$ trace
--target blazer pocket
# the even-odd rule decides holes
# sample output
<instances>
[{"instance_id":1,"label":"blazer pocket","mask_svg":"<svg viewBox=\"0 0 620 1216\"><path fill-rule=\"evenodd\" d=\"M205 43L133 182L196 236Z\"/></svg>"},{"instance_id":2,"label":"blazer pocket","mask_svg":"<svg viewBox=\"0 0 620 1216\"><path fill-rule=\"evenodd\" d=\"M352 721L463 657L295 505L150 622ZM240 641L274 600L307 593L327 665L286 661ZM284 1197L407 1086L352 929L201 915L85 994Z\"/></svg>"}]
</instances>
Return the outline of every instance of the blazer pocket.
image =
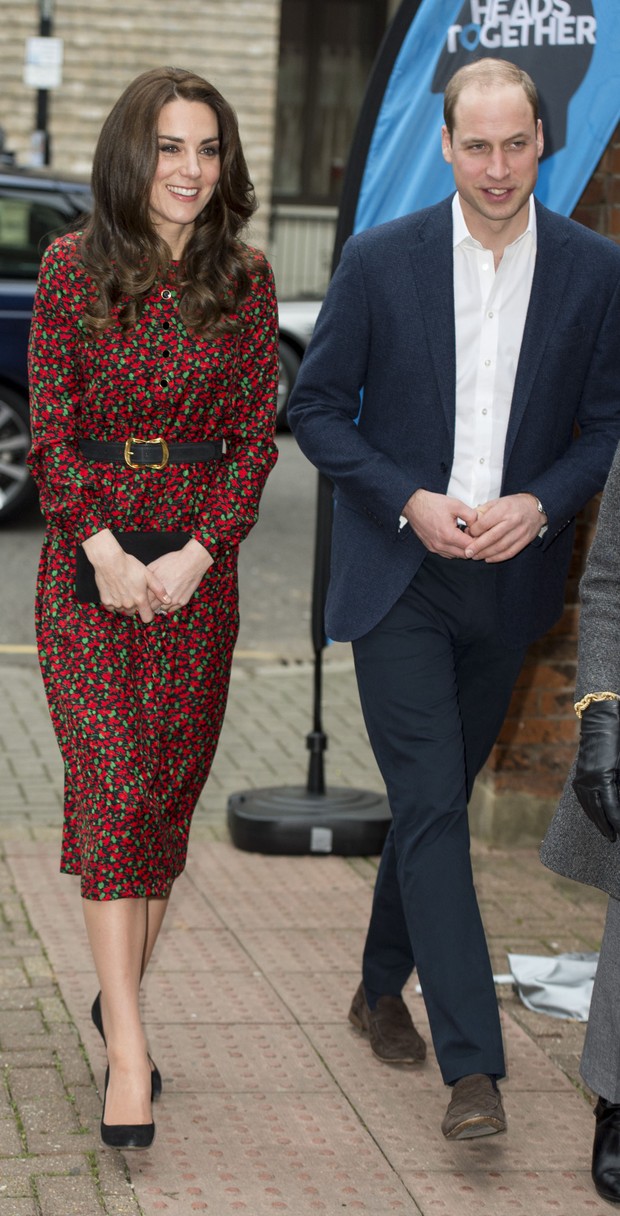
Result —
<instances>
[{"instance_id":1,"label":"blazer pocket","mask_svg":"<svg viewBox=\"0 0 620 1216\"><path fill-rule=\"evenodd\" d=\"M368 508L363 508L356 505L352 504L350 500L342 495L342 493L337 493L334 497L334 509L349 511L357 517L365 521L371 520L376 525L383 528L383 521L373 512Z\"/></svg>"}]
</instances>

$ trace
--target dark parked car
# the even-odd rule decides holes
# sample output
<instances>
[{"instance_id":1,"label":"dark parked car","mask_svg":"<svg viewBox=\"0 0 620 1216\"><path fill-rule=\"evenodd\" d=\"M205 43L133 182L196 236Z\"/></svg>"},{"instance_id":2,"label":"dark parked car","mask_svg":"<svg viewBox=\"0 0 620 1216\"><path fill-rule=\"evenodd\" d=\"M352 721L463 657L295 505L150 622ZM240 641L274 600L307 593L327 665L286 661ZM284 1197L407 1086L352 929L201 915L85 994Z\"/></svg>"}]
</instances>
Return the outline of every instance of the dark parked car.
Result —
<instances>
[{"instance_id":1,"label":"dark parked car","mask_svg":"<svg viewBox=\"0 0 620 1216\"><path fill-rule=\"evenodd\" d=\"M0 174L0 522L22 509L35 493L25 462L30 443L26 360L28 336L34 290L40 259L45 248L56 235L71 228L90 206L90 190L83 182L49 176L42 172L13 169Z\"/></svg>"},{"instance_id":2,"label":"dark parked car","mask_svg":"<svg viewBox=\"0 0 620 1216\"><path fill-rule=\"evenodd\" d=\"M30 443L26 357L32 304L40 259L44 250L55 236L76 226L90 206L90 189L84 182L39 171L12 169L0 172L0 524L25 507L36 493L25 462ZM285 425L286 403L320 306L318 301L280 303L280 385L278 401L278 425Z\"/></svg>"}]
</instances>

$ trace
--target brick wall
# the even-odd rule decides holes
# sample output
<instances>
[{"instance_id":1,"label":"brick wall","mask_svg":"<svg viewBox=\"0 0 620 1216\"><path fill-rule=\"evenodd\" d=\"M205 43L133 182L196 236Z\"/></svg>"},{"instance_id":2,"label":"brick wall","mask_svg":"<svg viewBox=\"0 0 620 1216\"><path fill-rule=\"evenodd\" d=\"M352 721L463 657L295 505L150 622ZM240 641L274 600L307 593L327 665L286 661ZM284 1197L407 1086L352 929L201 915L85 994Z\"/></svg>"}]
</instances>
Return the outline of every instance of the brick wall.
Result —
<instances>
[{"instance_id":1,"label":"brick wall","mask_svg":"<svg viewBox=\"0 0 620 1216\"><path fill-rule=\"evenodd\" d=\"M93 148L103 120L127 83L142 71L165 63L192 69L211 80L237 110L245 153L261 206L252 226L252 240L265 246L268 226L279 37L280 0L188 0L180 7L167 0L128 0L124 3L102 0L55 0L54 34L65 42L62 86L49 94L53 168L89 176ZM28 0L0 0L0 19L3 31L2 88L0 95L0 124L5 129L8 147L17 152L19 163L27 163L35 115L36 91L22 85L25 39L38 33L39 5Z\"/></svg>"},{"instance_id":2,"label":"brick wall","mask_svg":"<svg viewBox=\"0 0 620 1216\"><path fill-rule=\"evenodd\" d=\"M599 502L597 496L578 517L574 550L566 590L564 614L553 630L530 648L514 691L508 713L489 764L496 777L496 788L499 793L513 789L538 797L555 799L562 787L572 760L579 731L574 705L579 608L579 583L589 547L595 533Z\"/></svg>"},{"instance_id":3,"label":"brick wall","mask_svg":"<svg viewBox=\"0 0 620 1216\"><path fill-rule=\"evenodd\" d=\"M488 763L480 777L471 804L472 831L493 841L516 842L539 840L556 805L574 755L579 725L573 710L575 685L578 618L578 584L596 525L598 500L594 501L579 516L563 617L551 633L530 648L499 738ZM573 213L573 218L600 233L620 242L620 129L619 125Z\"/></svg>"},{"instance_id":4,"label":"brick wall","mask_svg":"<svg viewBox=\"0 0 620 1216\"><path fill-rule=\"evenodd\" d=\"M620 124L616 129L600 162L573 213L573 218L596 231L620 242Z\"/></svg>"}]
</instances>

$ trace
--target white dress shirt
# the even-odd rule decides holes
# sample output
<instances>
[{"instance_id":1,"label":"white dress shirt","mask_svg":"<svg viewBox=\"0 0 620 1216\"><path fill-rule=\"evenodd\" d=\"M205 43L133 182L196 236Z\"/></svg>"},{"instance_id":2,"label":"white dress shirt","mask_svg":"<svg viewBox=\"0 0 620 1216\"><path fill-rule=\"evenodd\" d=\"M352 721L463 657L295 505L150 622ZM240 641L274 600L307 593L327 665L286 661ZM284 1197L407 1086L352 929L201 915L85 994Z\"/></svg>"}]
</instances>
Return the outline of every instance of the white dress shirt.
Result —
<instances>
[{"instance_id":1,"label":"white dress shirt","mask_svg":"<svg viewBox=\"0 0 620 1216\"><path fill-rule=\"evenodd\" d=\"M513 243L507 246L496 271L492 252L484 248L468 231L457 192L453 200L454 289L456 344L456 404L454 457L447 493L473 507L500 497L505 443L516 374L536 260L536 218L534 202L530 196L528 227Z\"/></svg>"}]
</instances>

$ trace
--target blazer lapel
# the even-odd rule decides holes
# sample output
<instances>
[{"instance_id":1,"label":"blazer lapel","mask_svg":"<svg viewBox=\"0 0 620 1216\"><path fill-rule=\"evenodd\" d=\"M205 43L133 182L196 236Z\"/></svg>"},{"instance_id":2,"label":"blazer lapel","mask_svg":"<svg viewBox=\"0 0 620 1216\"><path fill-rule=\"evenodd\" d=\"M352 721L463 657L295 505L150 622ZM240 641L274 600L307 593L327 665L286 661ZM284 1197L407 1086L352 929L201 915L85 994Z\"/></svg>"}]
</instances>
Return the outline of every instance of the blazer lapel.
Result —
<instances>
[{"instance_id":1,"label":"blazer lapel","mask_svg":"<svg viewBox=\"0 0 620 1216\"><path fill-rule=\"evenodd\" d=\"M504 465L505 469L540 367L548 338L552 331L561 308L566 286L573 260L573 255L564 235L558 236L553 219L553 214L537 202L537 249L535 269L514 388L505 446Z\"/></svg>"},{"instance_id":2,"label":"blazer lapel","mask_svg":"<svg viewBox=\"0 0 620 1216\"><path fill-rule=\"evenodd\" d=\"M413 272L413 284L418 297L419 308L433 365L442 406L450 432L454 435L455 419L455 392L456 372L451 199L447 200L428 213L426 220L419 228L409 254Z\"/></svg>"}]
</instances>

